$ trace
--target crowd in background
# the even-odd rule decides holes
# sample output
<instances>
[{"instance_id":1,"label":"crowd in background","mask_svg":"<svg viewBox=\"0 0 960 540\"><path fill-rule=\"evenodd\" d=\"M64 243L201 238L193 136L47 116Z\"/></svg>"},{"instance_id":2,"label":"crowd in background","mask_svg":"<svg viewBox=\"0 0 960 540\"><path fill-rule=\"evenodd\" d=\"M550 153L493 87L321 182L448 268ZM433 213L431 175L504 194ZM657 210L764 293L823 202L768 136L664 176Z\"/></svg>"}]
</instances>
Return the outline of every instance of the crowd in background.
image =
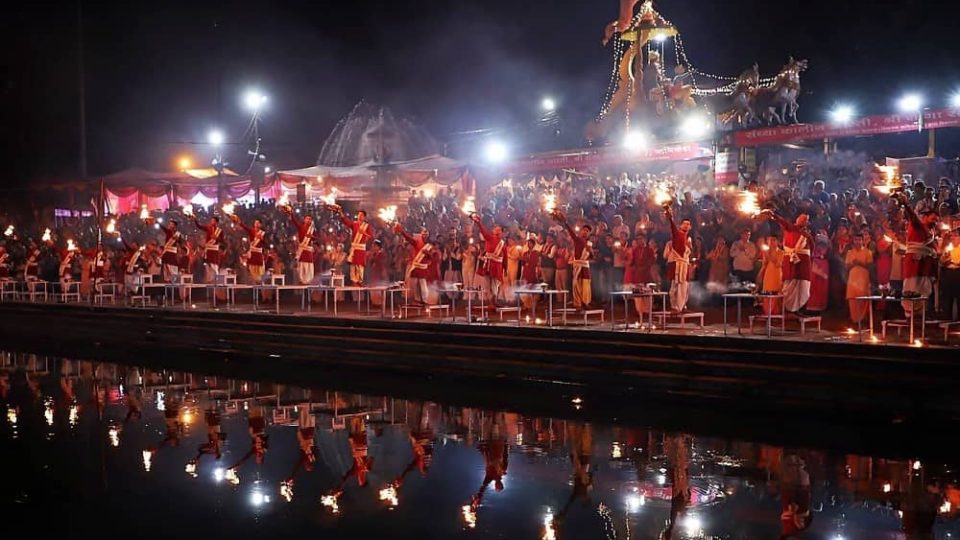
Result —
<instances>
[{"instance_id":1,"label":"crowd in background","mask_svg":"<svg viewBox=\"0 0 960 540\"><path fill-rule=\"evenodd\" d=\"M761 291L778 292L782 285L782 232L776 223L737 210L744 190L755 192L761 208L770 208L791 222L800 212L810 215L809 228L816 244L812 247L813 273L808 311L847 310L853 322L864 316L862 306L848 300L881 288L899 289L905 244L903 216L886 194L870 188L879 178L867 168L829 177L778 174L741 186L717 186L706 173L619 176L571 175L509 179L476 196L475 208L485 226L501 225L506 243L504 261L506 290L522 282L538 282L547 277L554 286L570 290L571 238L544 208L553 200L574 227L590 225L592 294L594 304L609 302L609 292L638 284L667 287L664 248L670 237L670 228L656 194L668 192L676 219L691 219L693 250L690 260L691 306L715 303L720 293L754 284ZM116 217L115 235L99 231L97 217L60 220L52 224L51 246L61 246L69 237L84 251L103 243L107 278L123 283L121 258L132 249L142 249L139 265L144 273L161 274L162 225L175 219L186 238L181 247L181 268L202 282L204 237L191 218L180 209L153 213L147 222L136 212ZM466 194L442 188L436 194L413 191L396 218L405 230L415 233L425 228L434 244L442 282L479 285L477 272L483 250L483 236L464 210ZM958 213L957 188L944 177L926 186L922 181L906 187L912 207L919 212L934 210L942 216L939 245L942 263L938 306L946 317L953 318L953 304L960 300L960 243L952 217ZM268 273L287 275L287 283L295 282L296 229L274 200L266 200L256 205L236 205L235 214L246 225L259 218L265 231L264 256ZM316 229L315 265L318 273L333 270L348 276L350 233L336 214L317 202L294 203L294 216L314 216ZM415 252L394 229L394 224L376 219L376 208L366 208L375 232L369 250L378 255L367 269L368 283L402 282ZM19 276L32 244L42 248L37 225L0 215L0 228L15 227L4 239L7 275ZM248 280L245 269L248 236L225 218L220 266L235 269L240 280ZM57 281L57 249L40 249L40 275L48 281ZM195 219L204 224L211 215L222 215L220 208L194 208ZM556 242L556 254L553 258L525 256L534 251L540 252L548 240ZM73 276L82 281L86 271L81 257L74 261ZM358 211L360 205L341 200L348 214Z\"/></svg>"}]
</instances>

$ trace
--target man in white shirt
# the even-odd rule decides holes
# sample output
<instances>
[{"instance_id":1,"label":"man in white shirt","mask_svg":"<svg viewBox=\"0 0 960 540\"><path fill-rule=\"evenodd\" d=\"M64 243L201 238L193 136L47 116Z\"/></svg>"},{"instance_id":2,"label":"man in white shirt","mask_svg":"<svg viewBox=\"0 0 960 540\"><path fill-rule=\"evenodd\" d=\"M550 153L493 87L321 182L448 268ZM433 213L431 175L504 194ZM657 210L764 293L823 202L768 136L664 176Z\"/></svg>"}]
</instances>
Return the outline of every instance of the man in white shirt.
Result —
<instances>
[{"instance_id":1,"label":"man in white shirt","mask_svg":"<svg viewBox=\"0 0 960 540\"><path fill-rule=\"evenodd\" d=\"M758 250L755 244L751 240L751 231L746 229L741 232L740 238L733 243L730 249L730 254L733 261L733 273L740 282L754 282L756 278L756 270L755 265L758 255Z\"/></svg>"}]
</instances>

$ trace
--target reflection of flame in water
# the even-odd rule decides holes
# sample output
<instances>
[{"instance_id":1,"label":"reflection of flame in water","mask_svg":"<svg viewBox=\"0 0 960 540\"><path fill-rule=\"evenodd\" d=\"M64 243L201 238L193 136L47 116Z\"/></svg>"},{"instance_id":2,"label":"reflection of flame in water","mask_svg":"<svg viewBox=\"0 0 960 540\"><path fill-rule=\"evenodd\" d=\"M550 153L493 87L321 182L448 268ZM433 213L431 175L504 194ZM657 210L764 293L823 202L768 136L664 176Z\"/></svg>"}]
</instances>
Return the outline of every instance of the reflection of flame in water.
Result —
<instances>
[{"instance_id":1,"label":"reflection of flame in water","mask_svg":"<svg viewBox=\"0 0 960 540\"><path fill-rule=\"evenodd\" d=\"M148 450L144 450L142 453L142 459L145 472L150 472L152 465L152 452Z\"/></svg>"},{"instance_id":2,"label":"reflection of flame in water","mask_svg":"<svg viewBox=\"0 0 960 540\"><path fill-rule=\"evenodd\" d=\"M475 528L477 524L477 514L474 510L471 505L465 505L461 507L462 517L467 528Z\"/></svg>"},{"instance_id":3,"label":"reflection of flame in water","mask_svg":"<svg viewBox=\"0 0 960 540\"><path fill-rule=\"evenodd\" d=\"M164 392L158 391L156 394L156 407L158 411L163 412L167 409L165 407L164 396Z\"/></svg>"},{"instance_id":4,"label":"reflection of flame in water","mask_svg":"<svg viewBox=\"0 0 960 540\"><path fill-rule=\"evenodd\" d=\"M47 398L44 402L44 417L46 422L48 426L52 426L54 422L54 403L52 398Z\"/></svg>"},{"instance_id":5,"label":"reflection of flame in water","mask_svg":"<svg viewBox=\"0 0 960 540\"><path fill-rule=\"evenodd\" d=\"M379 500L387 502L390 507L395 507L399 504L397 491L395 485L389 485L379 491Z\"/></svg>"},{"instance_id":6,"label":"reflection of flame in water","mask_svg":"<svg viewBox=\"0 0 960 540\"><path fill-rule=\"evenodd\" d=\"M71 427L75 427L78 422L78 405L74 404L69 407L69 423Z\"/></svg>"},{"instance_id":7,"label":"reflection of flame in water","mask_svg":"<svg viewBox=\"0 0 960 540\"><path fill-rule=\"evenodd\" d=\"M214 471L214 479L216 482L220 482L224 480L225 476L225 470L222 468L216 468Z\"/></svg>"},{"instance_id":8,"label":"reflection of flame in water","mask_svg":"<svg viewBox=\"0 0 960 540\"><path fill-rule=\"evenodd\" d=\"M181 421L188 427L193 421L193 412L188 408L184 408L184 409L181 415Z\"/></svg>"},{"instance_id":9,"label":"reflection of flame in water","mask_svg":"<svg viewBox=\"0 0 960 540\"><path fill-rule=\"evenodd\" d=\"M612 446L612 450L611 455L612 459L620 459L622 456L622 448L618 442L614 442Z\"/></svg>"},{"instance_id":10,"label":"reflection of flame in water","mask_svg":"<svg viewBox=\"0 0 960 540\"><path fill-rule=\"evenodd\" d=\"M290 480L281 483L280 490L281 497L288 502L291 502L293 497L293 482Z\"/></svg>"},{"instance_id":11,"label":"reflection of flame in water","mask_svg":"<svg viewBox=\"0 0 960 540\"><path fill-rule=\"evenodd\" d=\"M118 447L120 443L119 430L116 426L111 426L108 431L108 436L110 443L111 447Z\"/></svg>"},{"instance_id":12,"label":"reflection of flame in water","mask_svg":"<svg viewBox=\"0 0 960 540\"><path fill-rule=\"evenodd\" d=\"M190 460L192 461L187 462L185 466L185 472L192 477L195 478L198 476L197 469L197 462Z\"/></svg>"},{"instance_id":13,"label":"reflection of flame in water","mask_svg":"<svg viewBox=\"0 0 960 540\"><path fill-rule=\"evenodd\" d=\"M324 495L321 499L321 504L325 507L329 508L333 514L339 514L338 497L334 495Z\"/></svg>"},{"instance_id":14,"label":"reflection of flame in water","mask_svg":"<svg viewBox=\"0 0 960 540\"><path fill-rule=\"evenodd\" d=\"M235 486L239 484L240 480L238 475L235 469L231 468L232 469L227 469L224 473L224 479L230 484Z\"/></svg>"},{"instance_id":15,"label":"reflection of flame in water","mask_svg":"<svg viewBox=\"0 0 960 540\"><path fill-rule=\"evenodd\" d=\"M12 407L8 407L7 412L7 420L12 426L16 426L18 422L18 415L16 409Z\"/></svg>"}]
</instances>

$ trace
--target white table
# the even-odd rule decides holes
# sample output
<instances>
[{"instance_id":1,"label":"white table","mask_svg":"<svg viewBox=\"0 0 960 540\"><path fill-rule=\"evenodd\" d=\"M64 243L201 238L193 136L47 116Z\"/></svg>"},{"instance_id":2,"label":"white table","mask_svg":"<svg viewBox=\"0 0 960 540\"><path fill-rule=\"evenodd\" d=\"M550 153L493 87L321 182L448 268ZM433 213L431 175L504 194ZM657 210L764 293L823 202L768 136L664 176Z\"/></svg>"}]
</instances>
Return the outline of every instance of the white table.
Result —
<instances>
[{"instance_id":1,"label":"white table","mask_svg":"<svg viewBox=\"0 0 960 540\"><path fill-rule=\"evenodd\" d=\"M724 335L727 335L728 318L727 317L727 305L728 299L735 299L737 302L737 325L738 335L742 335L742 303L743 299L762 300L768 299L773 300L778 298L781 299L781 317L785 326L785 306L783 302L784 294L733 293L722 294L724 303L724 321L723 325ZM761 315L766 318L767 326L767 337L771 337L772 333L772 314Z\"/></svg>"},{"instance_id":2,"label":"white table","mask_svg":"<svg viewBox=\"0 0 960 540\"><path fill-rule=\"evenodd\" d=\"M660 297L662 301L662 308L665 312L668 293L660 291L641 292L627 291L613 291L611 294L610 310L611 320L611 329L616 330L615 314L614 309L616 297L622 298L624 307L625 315L624 331L629 330L629 311L628 300L638 298L651 298L648 317L649 324L648 331L653 331L653 320L655 297ZM640 321L642 324L642 312L640 315Z\"/></svg>"},{"instance_id":3,"label":"white table","mask_svg":"<svg viewBox=\"0 0 960 540\"><path fill-rule=\"evenodd\" d=\"M855 299L869 301L869 317L872 337L873 333L874 320L873 311L873 300L879 300L897 302L904 302L902 301L914 302L909 315L910 339L910 344L914 344L915 334L915 321L918 301L920 303L921 319L921 341L925 340L926 312L927 303L929 297L923 296L919 297L907 298L902 297L898 298L889 296L888 297L876 296L862 296ZM887 321L883 320L880 324L884 325ZM861 333L861 342L862 340L862 331Z\"/></svg>"},{"instance_id":4,"label":"white table","mask_svg":"<svg viewBox=\"0 0 960 540\"><path fill-rule=\"evenodd\" d=\"M307 290L311 287L308 285L281 285L258 284L251 286L253 293L254 308L256 311L259 307L259 293L262 291L273 291L275 298L275 313L280 314L280 298L281 292L289 290L293 291L300 290L302 297L301 299L302 309L306 302Z\"/></svg>"},{"instance_id":5,"label":"white table","mask_svg":"<svg viewBox=\"0 0 960 540\"><path fill-rule=\"evenodd\" d=\"M472 314L473 296L479 296L481 307L481 312L483 312L485 299L483 294L485 291L481 288L453 288L444 288L438 289L438 293L447 294L451 299L452 317L452 321L456 323L456 305L457 297L461 294L466 297L467 305L466 319L468 324L472 324Z\"/></svg>"},{"instance_id":6,"label":"white table","mask_svg":"<svg viewBox=\"0 0 960 540\"><path fill-rule=\"evenodd\" d=\"M207 285L208 289L212 290L212 307L217 309L217 291L221 289L225 291L227 306L229 308L234 306L236 302L235 298L236 290L239 289L243 290L252 289L253 285L248 285L232 283L216 283ZM208 290L208 296L210 293Z\"/></svg>"},{"instance_id":7,"label":"white table","mask_svg":"<svg viewBox=\"0 0 960 540\"><path fill-rule=\"evenodd\" d=\"M11 300L15 300L19 292L19 282L9 279L2 279L0 282L0 301L3 301L9 294Z\"/></svg>"},{"instance_id":8,"label":"white table","mask_svg":"<svg viewBox=\"0 0 960 540\"><path fill-rule=\"evenodd\" d=\"M528 295L537 297L546 296L548 300L547 322L549 326L553 327L553 299L555 295L562 296L561 306L566 306L566 298L568 293L566 290L534 289L522 289L514 291L517 307L517 326L521 326L521 296ZM562 323L564 327L567 323L567 318L566 309L562 313Z\"/></svg>"},{"instance_id":9,"label":"white table","mask_svg":"<svg viewBox=\"0 0 960 540\"><path fill-rule=\"evenodd\" d=\"M196 284L189 282L183 283L179 282L177 283L168 283L164 284L164 298L166 303L167 298L169 295L171 307L176 304L176 296L175 292L180 291L182 298L183 308L187 309L188 302L192 304L192 289L202 289L206 290L208 286L207 284Z\"/></svg>"}]
</instances>

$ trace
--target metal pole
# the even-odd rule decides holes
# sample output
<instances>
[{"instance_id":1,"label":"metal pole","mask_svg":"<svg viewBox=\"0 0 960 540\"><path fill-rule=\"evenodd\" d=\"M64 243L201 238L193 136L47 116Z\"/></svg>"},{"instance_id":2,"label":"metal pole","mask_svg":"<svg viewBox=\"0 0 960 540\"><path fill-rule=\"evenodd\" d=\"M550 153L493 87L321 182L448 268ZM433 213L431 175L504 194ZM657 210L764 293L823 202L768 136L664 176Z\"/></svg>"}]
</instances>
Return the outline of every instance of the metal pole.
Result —
<instances>
[{"instance_id":1,"label":"metal pole","mask_svg":"<svg viewBox=\"0 0 960 540\"><path fill-rule=\"evenodd\" d=\"M78 0L77 5L77 35L78 57L77 57L79 100L79 143L80 147L79 152L79 173L81 178L85 179L88 173L87 162L86 116L85 105L85 77L84 54L84 34L83 23L82 0Z\"/></svg>"}]
</instances>

